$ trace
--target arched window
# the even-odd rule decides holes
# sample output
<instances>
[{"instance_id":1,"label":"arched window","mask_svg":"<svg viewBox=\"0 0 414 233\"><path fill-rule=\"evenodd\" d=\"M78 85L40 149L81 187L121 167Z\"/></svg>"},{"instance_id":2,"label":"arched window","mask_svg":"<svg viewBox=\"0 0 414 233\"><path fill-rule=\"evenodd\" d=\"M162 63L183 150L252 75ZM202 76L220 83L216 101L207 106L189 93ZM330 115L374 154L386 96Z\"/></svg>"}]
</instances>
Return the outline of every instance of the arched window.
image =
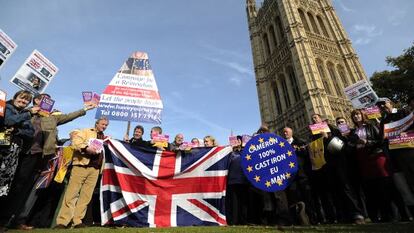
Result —
<instances>
[{"instance_id":1,"label":"arched window","mask_svg":"<svg viewBox=\"0 0 414 233\"><path fill-rule=\"evenodd\" d=\"M287 70L288 70L289 79L292 86L295 102L299 101L301 97L299 87L297 83L297 81L296 76L292 67L290 65Z\"/></svg>"},{"instance_id":2,"label":"arched window","mask_svg":"<svg viewBox=\"0 0 414 233\"><path fill-rule=\"evenodd\" d=\"M305 16L304 12L300 9L298 9L299 14L303 25L306 31L310 31L309 25Z\"/></svg>"},{"instance_id":3,"label":"arched window","mask_svg":"<svg viewBox=\"0 0 414 233\"><path fill-rule=\"evenodd\" d=\"M324 36L329 38L329 34L326 27L325 26L323 19L319 16L316 17L318 22L319 22L319 26L320 26L324 35Z\"/></svg>"},{"instance_id":4,"label":"arched window","mask_svg":"<svg viewBox=\"0 0 414 233\"><path fill-rule=\"evenodd\" d=\"M267 34L265 32L263 35L263 40L264 48L266 56L267 57L269 57L270 53L270 46Z\"/></svg>"},{"instance_id":5,"label":"arched window","mask_svg":"<svg viewBox=\"0 0 414 233\"><path fill-rule=\"evenodd\" d=\"M316 62L318 70L320 76L325 90L327 94L332 95L332 91L330 87L329 83L325 74L325 73L322 61L318 60Z\"/></svg>"},{"instance_id":6,"label":"arched window","mask_svg":"<svg viewBox=\"0 0 414 233\"><path fill-rule=\"evenodd\" d=\"M285 99L285 104L288 109L291 105L291 103L289 95L287 86L286 81L284 75L280 75L279 78L282 86L284 101Z\"/></svg>"},{"instance_id":7,"label":"arched window","mask_svg":"<svg viewBox=\"0 0 414 233\"><path fill-rule=\"evenodd\" d=\"M312 14L308 12L307 14L312 26L313 30L314 33L319 34L320 34L320 33L315 20Z\"/></svg>"},{"instance_id":8,"label":"arched window","mask_svg":"<svg viewBox=\"0 0 414 233\"><path fill-rule=\"evenodd\" d=\"M276 109L279 114L282 114L282 107L280 99L281 97L279 92L278 87L276 82L273 82L273 90L274 90L273 92L276 105Z\"/></svg>"},{"instance_id":9,"label":"arched window","mask_svg":"<svg viewBox=\"0 0 414 233\"><path fill-rule=\"evenodd\" d=\"M344 87L348 87L350 85L347 78L344 68L342 66L338 65L337 67L338 73L344 85Z\"/></svg>"},{"instance_id":10,"label":"arched window","mask_svg":"<svg viewBox=\"0 0 414 233\"><path fill-rule=\"evenodd\" d=\"M334 85L337 95L338 96L343 96L343 91L342 86L339 79L338 79L334 70L334 65L332 63L328 63L327 67L330 78L332 81Z\"/></svg>"},{"instance_id":11,"label":"arched window","mask_svg":"<svg viewBox=\"0 0 414 233\"><path fill-rule=\"evenodd\" d=\"M278 27L279 37L281 41L285 36L282 22L281 21L279 16L277 16L275 21L276 23L277 29Z\"/></svg>"},{"instance_id":12,"label":"arched window","mask_svg":"<svg viewBox=\"0 0 414 233\"><path fill-rule=\"evenodd\" d=\"M269 28L270 36L272 43L272 44L276 45L273 47L277 47L278 43L275 31L273 26L272 24Z\"/></svg>"}]
</instances>

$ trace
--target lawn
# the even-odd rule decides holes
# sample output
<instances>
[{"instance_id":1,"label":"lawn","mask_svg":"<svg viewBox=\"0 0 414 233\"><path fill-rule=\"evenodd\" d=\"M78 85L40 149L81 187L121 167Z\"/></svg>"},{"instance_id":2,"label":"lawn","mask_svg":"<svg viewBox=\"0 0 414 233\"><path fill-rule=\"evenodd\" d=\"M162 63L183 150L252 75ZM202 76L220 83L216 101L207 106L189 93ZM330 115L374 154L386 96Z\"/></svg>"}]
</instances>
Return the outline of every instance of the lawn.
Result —
<instances>
[{"instance_id":1,"label":"lawn","mask_svg":"<svg viewBox=\"0 0 414 233\"><path fill-rule=\"evenodd\" d=\"M165 228L156 229L154 228L118 228L96 227L92 227L80 229L66 229L62 230L46 229L37 229L30 231L9 230L10 233L24 232L43 233L55 233L59 232L66 233L77 233L81 232L90 233L155 233L159 232L166 233L176 233L180 232L185 233L259 233L295 232L303 232L307 233L322 232L343 233L347 232L352 233L364 232L381 233L414 233L414 223L396 223L394 224L377 224L355 225L328 225L318 226L302 227L296 226L279 228L275 227L253 226L237 226L215 227L187 227Z\"/></svg>"}]
</instances>

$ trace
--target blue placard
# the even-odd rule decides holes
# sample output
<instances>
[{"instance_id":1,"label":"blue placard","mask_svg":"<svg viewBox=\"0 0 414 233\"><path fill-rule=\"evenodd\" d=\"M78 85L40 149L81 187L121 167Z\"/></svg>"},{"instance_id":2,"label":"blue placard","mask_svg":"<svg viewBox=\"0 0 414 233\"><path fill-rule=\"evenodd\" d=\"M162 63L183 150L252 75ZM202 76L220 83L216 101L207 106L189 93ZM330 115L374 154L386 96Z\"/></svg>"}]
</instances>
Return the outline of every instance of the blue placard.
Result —
<instances>
[{"instance_id":1,"label":"blue placard","mask_svg":"<svg viewBox=\"0 0 414 233\"><path fill-rule=\"evenodd\" d=\"M288 143L288 141L281 137L271 133L264 133L266 134L261 134L254 137L247 143L242 152L241 159L241 165L244 173L248 179L255 187L268 192L273 192L283 190L290 184L298 170L298 163L294 148Z\"/></svg>"}]
</instances>

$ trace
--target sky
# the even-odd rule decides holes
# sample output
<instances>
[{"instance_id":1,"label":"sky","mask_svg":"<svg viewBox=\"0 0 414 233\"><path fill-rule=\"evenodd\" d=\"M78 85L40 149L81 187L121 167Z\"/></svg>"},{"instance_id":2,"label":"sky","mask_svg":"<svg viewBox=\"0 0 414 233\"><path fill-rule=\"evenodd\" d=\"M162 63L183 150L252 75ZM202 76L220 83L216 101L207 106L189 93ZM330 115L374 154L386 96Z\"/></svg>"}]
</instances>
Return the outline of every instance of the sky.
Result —
<instances>
[{"instance_id":1,"label":"sky","mask_svg":"<svg viewBox=\"0 0 414 233\"><path fill-rule=\"evenodd\" d=\"M186 141L194 137L201 138L207 135L212 135L218 139L219 144L227 144L229 134L252 134L261 124L244 0L110 0L106 1L94 0L44 0L40 1L22 0L0 0L2 11L0 15L0 28L5 32L18 44L18 48L0 71L0 89L5 90L10 98L19 89L9 82L24 61L34 49L38 50L58 67L59 71L46 90L56 102L54 107L66 113L83 108L81 91L89 91L102 92L126 59L134 51L143 51L148 53L151 65L164 106L161 128L172 138L178 133L183 133ZM411 28L414 21L414 15L408 11L414 9L414 0L333 0L334 6L369 77L375 71L390 69L385 62L385 56L397 56L414 42L414 32ZM59 127L59 137L67 138L70 131L77 128L93 127L95 114L94 109L85 116ZM122 138L126 130L126 122L111 121L106 134L116 138ZM132 127L141 123L145 129L144 139L149 139L149 132L152 124L132 122Z\"/></svg>"}]
</instances>

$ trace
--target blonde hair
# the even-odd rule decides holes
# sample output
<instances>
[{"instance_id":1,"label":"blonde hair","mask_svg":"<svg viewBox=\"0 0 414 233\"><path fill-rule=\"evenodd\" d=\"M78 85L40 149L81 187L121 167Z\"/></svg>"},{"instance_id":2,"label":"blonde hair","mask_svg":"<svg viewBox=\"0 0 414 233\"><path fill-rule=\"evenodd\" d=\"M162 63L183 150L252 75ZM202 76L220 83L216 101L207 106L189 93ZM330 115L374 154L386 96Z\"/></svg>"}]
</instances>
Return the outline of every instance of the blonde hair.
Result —
<instances>
[{"instance_id":1,"label":"blonde hair","mask_svg":"<svg viewBox=\"0 0 414 233\"><path fill-rule=\"evenodd\" d=\"M209 135L205 136L203 140L210 139L212 141L213 145L214 146L218 146L218 143L217 143L215 138L212 136Z\"/></svg>"}]
</instances>

